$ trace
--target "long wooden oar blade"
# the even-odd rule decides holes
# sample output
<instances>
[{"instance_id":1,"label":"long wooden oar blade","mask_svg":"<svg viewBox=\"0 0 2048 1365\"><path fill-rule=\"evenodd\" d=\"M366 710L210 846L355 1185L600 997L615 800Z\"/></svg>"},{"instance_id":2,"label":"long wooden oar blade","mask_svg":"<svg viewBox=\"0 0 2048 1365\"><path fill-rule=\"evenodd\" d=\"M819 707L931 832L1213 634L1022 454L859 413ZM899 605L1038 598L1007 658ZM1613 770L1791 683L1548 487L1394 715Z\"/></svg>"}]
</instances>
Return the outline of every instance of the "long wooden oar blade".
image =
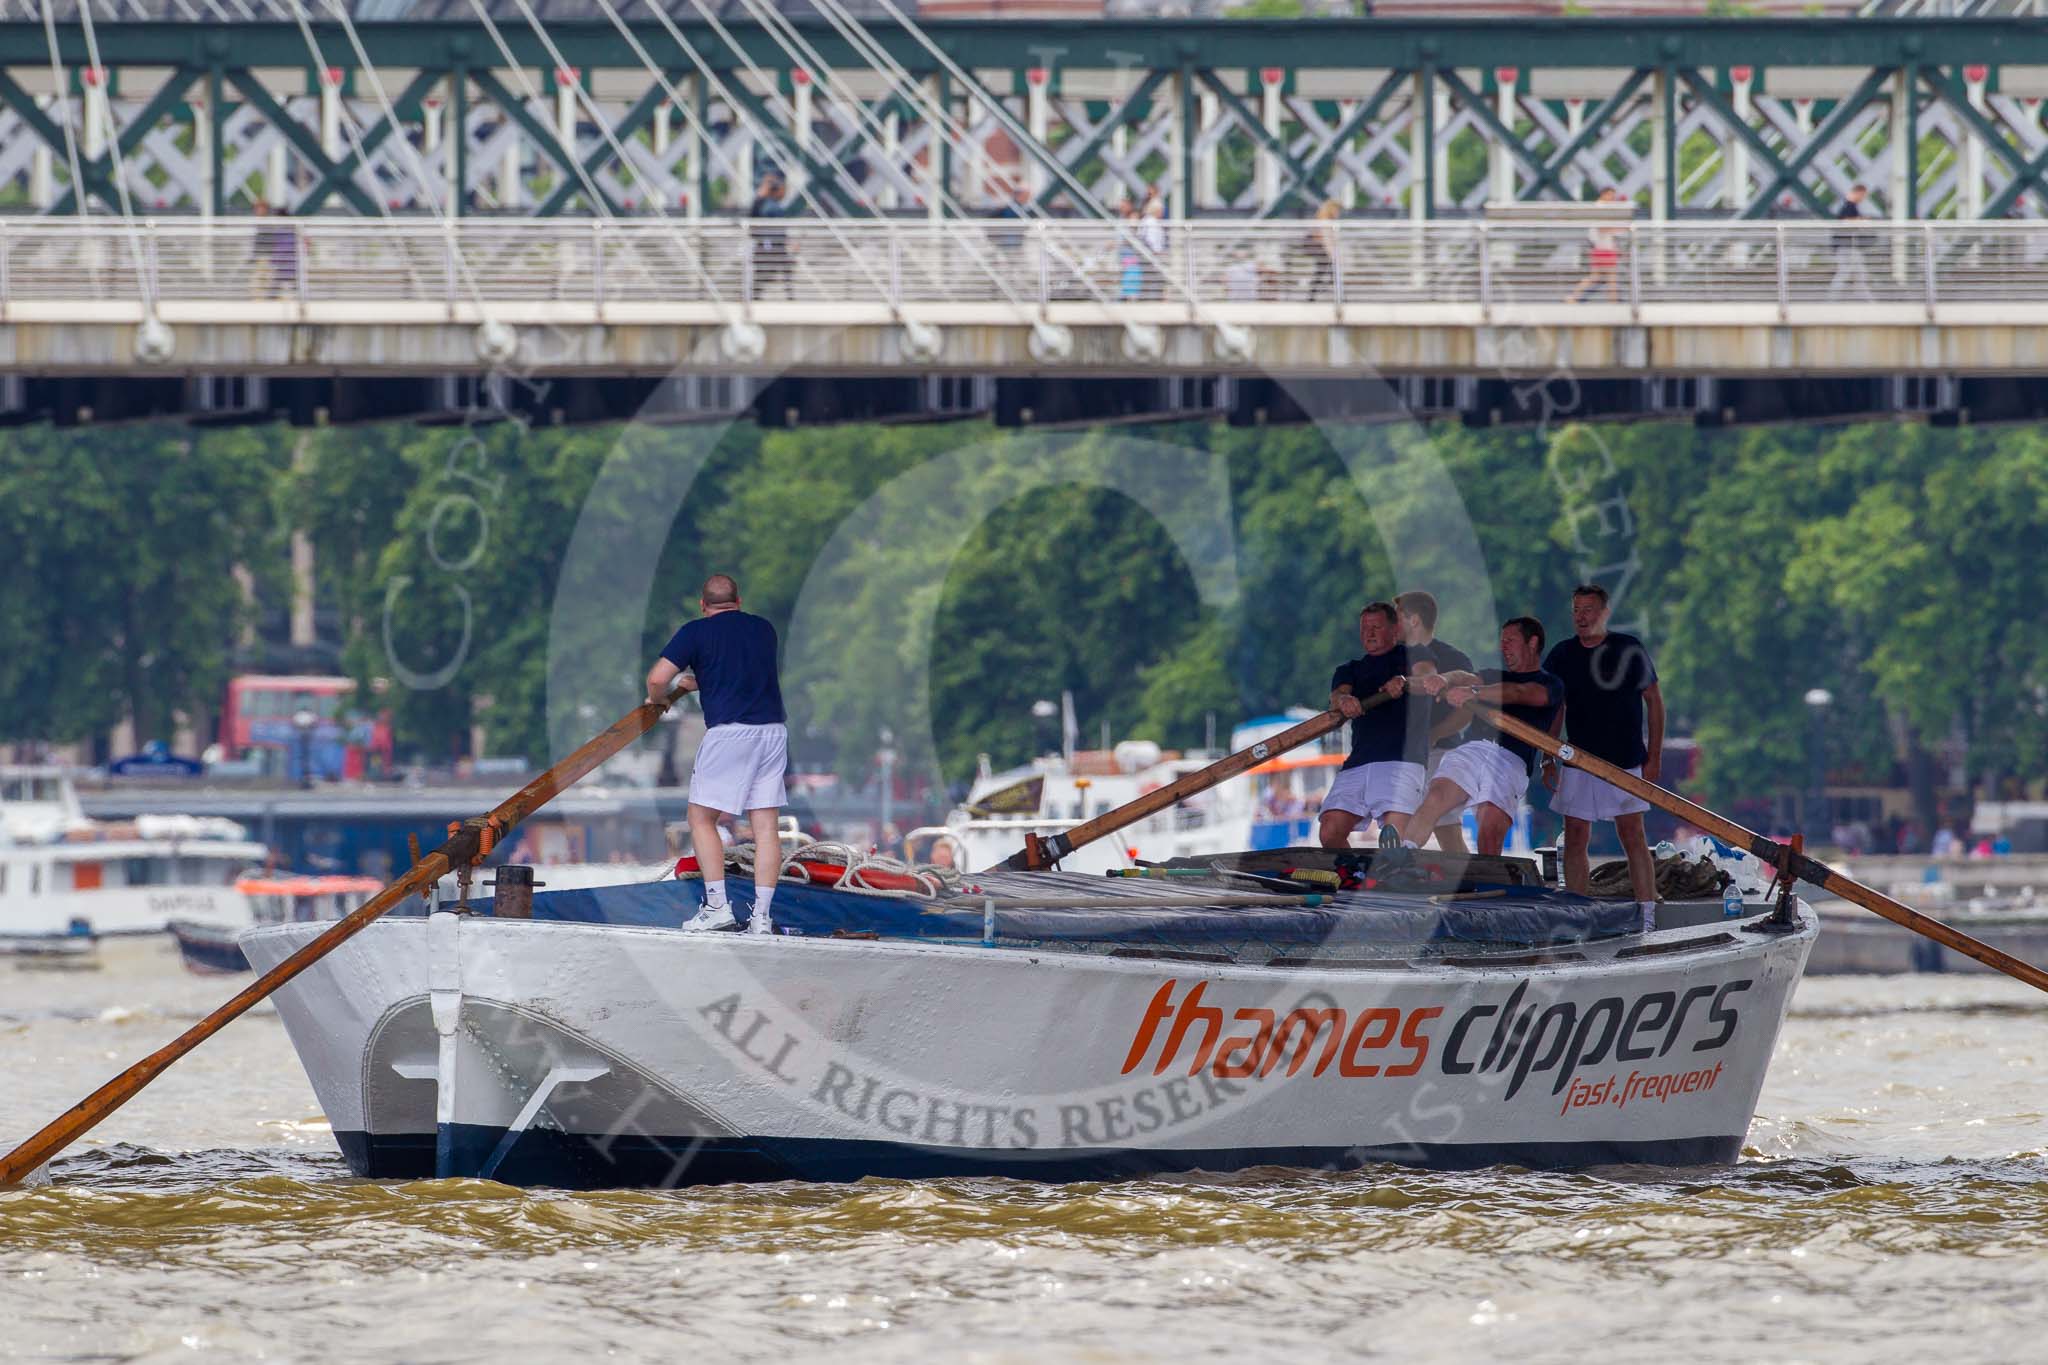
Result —
<instances>
[{"instance_id":1,"label":"long wooden oar blade","mask_svg":"<svg viewBox=\"0 0 2048 1365\"><path fill-rule=\"evenodd\" d=\"M1800 852L1754 832L1660 786L1554 738L1547 733L1481 702L1471 707L1478 718L1577 769L1600 778L1708 832L1725 843L1745 849L1771 865L2040 990L2048 991L2048 971L2005 953L1938 920L1932 919Z\"/></svg>"},{"instance_id":2,"label":"long wooden oar blade","mask_svg":"<svg viewBox=\"0 0 2048 1365\"><path fill-rule=\"evenodd\" d=\"M156 1052L117 1075L0 1160L0 1189L19 1184L60 1151L105 1119L181 1058L409 896L427 892L445 873L476 861L486 851L485 839L500 836L650 729L668 706L644 703L496 807L488 816L463 823L445 842L375 896L316 937Z\"/></svg>"},{"instance_id":3,"label":"long wooden oar blade","mask_svg":"<svg viewBox=\"0 0 2048 1365\"><path fill-rule=\"evenodd\" d=\"M1030 871L1043 870L1078 848L1172 806L1279 755L1307 743L1347 723L1347 718L1333 710L1320 714L1116 808L1098 815L1067 831L1045 838L1030 837L1025 848L989 870ZM1361 700L1361 710L1369 710L1393 699L1380 691Z\"/></svg>"}]
</instances>

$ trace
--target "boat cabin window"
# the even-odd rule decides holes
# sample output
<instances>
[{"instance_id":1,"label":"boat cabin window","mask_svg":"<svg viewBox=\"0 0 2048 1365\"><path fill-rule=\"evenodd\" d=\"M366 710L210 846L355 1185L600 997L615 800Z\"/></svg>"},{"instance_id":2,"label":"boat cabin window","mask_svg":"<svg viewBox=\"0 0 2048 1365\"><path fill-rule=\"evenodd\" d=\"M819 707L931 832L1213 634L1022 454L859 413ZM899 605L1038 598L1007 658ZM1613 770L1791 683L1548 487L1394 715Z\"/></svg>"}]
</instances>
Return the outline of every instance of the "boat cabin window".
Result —
<instances>
[{"instance_id":1,"label":"boat cabin window","mask_svg":"<svg viewBox=\"0 0 2048 1365\"><path fill-rule=\"evenodd\" d=\"M42 870L41 863L31 865L31 879L30 894L40 894L42 889Z\"/></svg>"},{"instance_id":2,"label":"boat cabin window","mask_svg":"<svg viewBox=\"0 0 2048 1365\"><path fill-rule=\"evenodd\" d=\"M163 883L161 861L144 857L133 857L123 860L125 884L132 886L159 884Z\"/></svg>"},{"instance_id":3,"label":"boat cabin window","mask_svg":"<svg viewBox=\"0 0 2048 1365\"><path fill-rule=\"evenodd\" d=\"M62 800L62 785L60 779L50 776L25 776L20 775L0 779L0 800L53 803Z\"/></svg>"},{"instance_id":4,"label":"boat cabin window","mask_svg":"<svg viewBox=\"0 0 2048 1365\"><path fill-rule=\"evenodd\" d=\"M175 885L205 885L215 883L218 879L215 874L221 869L216 860L187 857L174 859Z\"/></svg>"}]
</instances>

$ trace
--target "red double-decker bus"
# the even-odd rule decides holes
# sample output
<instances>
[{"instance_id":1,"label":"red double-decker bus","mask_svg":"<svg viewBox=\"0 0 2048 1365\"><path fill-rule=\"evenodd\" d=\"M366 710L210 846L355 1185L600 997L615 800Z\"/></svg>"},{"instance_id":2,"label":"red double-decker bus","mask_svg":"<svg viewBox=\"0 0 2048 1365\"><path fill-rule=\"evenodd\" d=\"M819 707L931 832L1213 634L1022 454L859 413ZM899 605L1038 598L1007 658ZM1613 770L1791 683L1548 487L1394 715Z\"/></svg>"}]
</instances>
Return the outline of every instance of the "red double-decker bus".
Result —
<instances>
[{"instance_id":1,"label":"red double-decker bus","mask_svg":"<svg viewBox=\"0 0 2048 1365\"><path fill-rule=\"evenodd\" d=\"M219 739L228 759L242 759L255 750L273 750L278 756L277 771L295 779L307 776L332 780L352 780L390 771L393 743L388 711L358 704L355 683L349 678L305 675L240 675L229 680Z\"/></svg>"}]
</instances>

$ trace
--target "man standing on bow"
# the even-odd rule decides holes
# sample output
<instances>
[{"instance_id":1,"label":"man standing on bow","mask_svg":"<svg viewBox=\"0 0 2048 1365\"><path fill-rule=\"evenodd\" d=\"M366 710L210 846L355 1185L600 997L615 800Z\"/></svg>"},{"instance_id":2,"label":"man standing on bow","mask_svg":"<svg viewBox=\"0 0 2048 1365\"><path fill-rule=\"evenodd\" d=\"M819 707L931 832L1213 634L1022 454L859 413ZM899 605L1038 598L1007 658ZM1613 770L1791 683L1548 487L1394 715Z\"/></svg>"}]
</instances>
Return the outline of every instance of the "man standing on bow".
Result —
<instances>
[{"instance_id":1,"label":"man standing on bow","mask_svg":"<svg viewBox=\"0 0 2048 1365\"><path fill-rule=\"evenodd\" d=\"M1659 778L1665 716L1656 670L1643 643L1634 636L1607 630L1610 607L1608 590L1598 584L1583 584L1572 595L1573 638L1562 640L1544 659L1542 668L1562 682L1565 692L1564 734L1571 745L1655 783ZM1584 895L1589 885L1588 847L1591 821L1612 819L1628 861L1631 884L1647 930L1653 928L1657 894L1654 867L1642 823L1648 804L1592 775L1545 760L1545 784L1555 784L1550 808L1564 818L1564 865L1567 888Z\"/></svg>"},{"instance_id":2,"label":"man standing on bow","mask_svg":"<svg viewBox=\"0 0 2048 1365\"><path fill-rule=\"evenodd\" d=\"M694 850L704 881L704 908L682 927L686 932L730 928L736 921L726 895L724 851L718 831L719 815L746 816L755 840L755 903L746 928L751 935L772 933L771 905L782 862L777 818L786 799L787 733L777 670L777 635L770 621L743 611L736 581L721 573L708 577L700 594L701 617L679 627L646 676L648 700L664 702L677 675L684 675L680 690L700 692L707 731L697 753L690 780L688 814Z\"/></svg>"},{"instance_id":3,"label":"man standing on bow","mask_svg":"<svg viewBox=\"0 0 2048 1365\"><path fill-rule=\"evenodd\" d=\"M1348 848L1349 836L1363 820L1378 819L1383 823L1382 844L1389 844L1406 834L1405 821L1423 796L1422 736L1411 745L1408 706L1386 704L1366 712L1361 701L1383 691L1396 700L1405 693L1409 654L1401 643L1397 608L1389 602L1375 602L1364 608L1359 617L1359 638L1365 655L1336 667L1329 706L1350 719L1351 750L1322 802L1318 833L1321 846L1328 849ZM1428 714L1428 702L1422 702L1418 714Z\"/></svg>"}]
</instances>

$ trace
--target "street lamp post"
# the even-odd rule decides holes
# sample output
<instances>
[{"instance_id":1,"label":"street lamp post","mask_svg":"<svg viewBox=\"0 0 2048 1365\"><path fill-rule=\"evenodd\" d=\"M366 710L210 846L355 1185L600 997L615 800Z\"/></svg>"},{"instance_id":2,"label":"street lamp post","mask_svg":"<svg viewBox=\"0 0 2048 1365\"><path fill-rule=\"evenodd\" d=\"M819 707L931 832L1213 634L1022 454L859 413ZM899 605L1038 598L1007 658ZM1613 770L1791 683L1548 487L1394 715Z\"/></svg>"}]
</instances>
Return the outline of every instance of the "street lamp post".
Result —
<instances>
[{"instance_id":1,"label":"street lamp post","mask_svg":"<svg viewBox=\"0 0 2048 1365\"><path fill-rule=\"evenodd\" d=\"M1803 699L1808 710L1809 720L1807 741L1808 753L1808 780L1805 818L1800 823L1817 845L1825 835L1825 718L1833 699L1831 691L1816 686L1806 692Z\"/></svg>"},{"instance_id":2,"label":"street lamp post","mask_svg":"<svg viewBox=\"0 0 2048 1365\"><path fill-rule=\"evenodd\" d=\"M296 736L299 784L301 788L309 789L313 785L311 763L312 739L318 720L317 714L310 708L301 707L292 714L291 721Z\"/></svg>"},{"instance_id":3,"label":"street lamp post","mask_svg":"<svg viewBox=\"0 0 2048 1365\"><path fill-rule=\"evenodd\" d=\"M1030 709L1033 720L1031 739L1033 747L1041 752L1046 751L1040 738L1040 728L1042 724L1052 721L1059 711L1057 704L1048 699L1040 699L1033 702Z\"/></svg>"},{"instance_id":4,"label":"street lamp post","mask_svg":"<svg viewBox=\"0 0 2048 1365\"><path fill-rule=\"evenodd\" d=\"M877 734L881 745L876 754L880 772L880 810L881 842L886 844L892 817L893 769L897 755L893 747L893 730L884 726Z\"/></svg>"}]
</instances>

